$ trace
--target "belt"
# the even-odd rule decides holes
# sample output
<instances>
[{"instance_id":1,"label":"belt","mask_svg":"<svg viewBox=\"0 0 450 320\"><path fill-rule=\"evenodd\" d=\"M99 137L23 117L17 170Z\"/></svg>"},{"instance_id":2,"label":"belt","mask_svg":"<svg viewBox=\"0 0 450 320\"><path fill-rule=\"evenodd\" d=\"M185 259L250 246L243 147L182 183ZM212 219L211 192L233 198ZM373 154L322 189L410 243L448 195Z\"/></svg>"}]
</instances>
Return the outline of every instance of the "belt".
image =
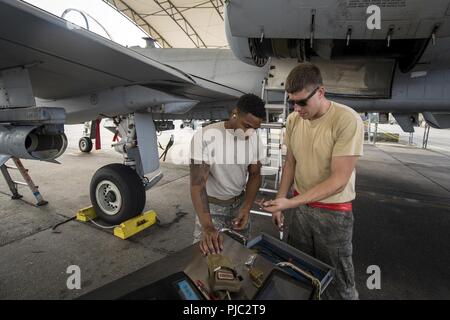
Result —
<instances>
[{"instance_id":1,"label":"belt","mask_svg":"<svg viewBox=\"0 0 450 320\"><path fill-rule=\"evenodd\" d=\"M305 204L311 207L326 209L336 211L344 211L342 212L352 211L352 202L340 203L330 203L316 202L312 202L307 204ZM298 196L299 194L294 188L294 196Z\"/></svg>"},{"instance_id":2,"label":"belt","mask_svg":"<svg viewBox=\"0 0 450 320\"><path fill-rule=\"evenodd\" d=\"M208 196L208 201L209 203L224 206L228 206L233 204L239 200L241 199L244 194L244 192L241 193L241 194L232 198L226 200L222 200L211 196Z\"/></svg>"}]
</instances>

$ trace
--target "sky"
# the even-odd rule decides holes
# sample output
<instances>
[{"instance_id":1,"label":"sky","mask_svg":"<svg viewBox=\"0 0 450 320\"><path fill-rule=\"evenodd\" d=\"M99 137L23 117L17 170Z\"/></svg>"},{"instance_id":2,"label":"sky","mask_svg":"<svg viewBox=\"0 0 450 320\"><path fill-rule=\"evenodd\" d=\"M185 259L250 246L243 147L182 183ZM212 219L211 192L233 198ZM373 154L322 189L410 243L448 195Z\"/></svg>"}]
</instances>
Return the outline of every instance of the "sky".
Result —
<instances>
[{"instance_id":1,"label":"sky","mask_svg":"<svg viewBox=\"0 0 450 320\"><path fill-rule=\"evenodd\" d=\"M134 46L138 45L145 48L145 41L141 38L147 35L131 22L128 18L124 16L109 5L101 0L26 0L24 1L60 17L66 9L77 9L87 13L100 23L112 37L112 40L124 46ZM64 18L84 28L87 26L82 15L75 11L70 11ZM97 23L88 17L89 30L95 32L107 38L108 36Z\"/></svg>"}]
</instances>

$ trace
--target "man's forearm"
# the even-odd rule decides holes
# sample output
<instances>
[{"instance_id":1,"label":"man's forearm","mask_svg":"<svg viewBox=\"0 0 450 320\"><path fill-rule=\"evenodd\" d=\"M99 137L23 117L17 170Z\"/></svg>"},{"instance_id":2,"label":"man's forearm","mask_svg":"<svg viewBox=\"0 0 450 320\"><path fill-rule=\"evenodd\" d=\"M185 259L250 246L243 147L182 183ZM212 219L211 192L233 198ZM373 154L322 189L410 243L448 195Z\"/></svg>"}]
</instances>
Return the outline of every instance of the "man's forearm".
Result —
<instances>
[{"instance_id":1,"label":"man's forearm","mask_svg":"<svg viewBox=\"0 0 450 320\"><path fill-rule=\"evenodd\" d=\"M193 204L195 210L199 219L200 223L204 227L209 227L213 226L213 223L210 214L207 192L205 187L197 187L191 186L191 197Z\"/></svg>"},{"instance_id":2,"label":"man's forearm","mask_svg":"<svg viewBox=\"0 0 450 320\"><path fill-rule=\"evenodd\" d=\"M249 211L252 207L255 200L257 194L261 185L261 177L260 173L256 173L250 175L246 185L245 199L244 202L243 209Z\"/></svg>"},{"instance_id":3,"label":"man's forearm","mask_svg":"<svg viewBox=\"0 0 450 320\"><path fill-rule=\"evenodd\" d=\"M203 228L213 226L212 220L210 215L210 211L207 192L206 191L206 183L208 178L209 172L209 165L204 163L200 164L195 164L191 163L190 168L190 179L191 177L190 185L191 197L195 211Z\"/></svg>"},{"instance_id":4,"label":"man's forearm","mask_svg":"<svg viewBox=\"0 0 450 320\"><path fill-rule=\"evenodd\" d=\"M292 185L294 180L295 168L295 164L290 161L287 160L284 165L279 189L276 197L278 198L282 198L286 197L288 192Z\"/></svg>"}]
</instances>

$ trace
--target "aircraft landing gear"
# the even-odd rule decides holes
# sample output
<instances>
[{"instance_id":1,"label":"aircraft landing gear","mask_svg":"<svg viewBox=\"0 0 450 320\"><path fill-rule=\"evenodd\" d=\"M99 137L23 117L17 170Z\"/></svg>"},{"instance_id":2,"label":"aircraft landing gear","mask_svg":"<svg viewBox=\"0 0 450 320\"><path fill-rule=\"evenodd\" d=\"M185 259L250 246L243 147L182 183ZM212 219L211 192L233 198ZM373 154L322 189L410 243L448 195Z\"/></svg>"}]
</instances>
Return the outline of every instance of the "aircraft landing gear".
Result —
<instances>
[{"instance_id":1,"label":"aircraft landing gear","mask_svg":"<svg viewBox=\"0 0 450 320\"><path fill-rule=\"evenodd\" d=\"M111 224L118 224L135 216L141 213L145 205L146 197L145 190L142 179L138 175L135 170L126 165L114 163L105 166L97 170L91 181L90 188L90 198L95 211L98 217L102 220Z\"/></svg>"},{"instance_id":2,"label":"aircraft landing gear","mask_svg":"<svg viewBox=\"0 0 450 320\"><path fill-rule=\"evenodd\" d=\"M119 224L141 214L145 206L146 200L145 192L161 180L163 174L159 173L148 179L144 174L155 172L159 167L156 130L151 115L147 114L129 114L112 118L116 127L114 131L118 141L113 144L114 149L123 155L123 164L110 164L98 169L91 180L90 189L90 198L95 212L100 219L111 224ZM138 133L143 138L138 145Z\"/></svg>"},{"instance_id":3,"label":"aircraft landing gear","mask_svg":"<svg viewBox=\"0 0 450 320\"><path fill-rule=\"evenodd\" d=\"M92 149L93 145L92 140L88 137L81 137L79 141L79 148L81 152L85 153L89 153Z\"/></svg>"}]
</instances>

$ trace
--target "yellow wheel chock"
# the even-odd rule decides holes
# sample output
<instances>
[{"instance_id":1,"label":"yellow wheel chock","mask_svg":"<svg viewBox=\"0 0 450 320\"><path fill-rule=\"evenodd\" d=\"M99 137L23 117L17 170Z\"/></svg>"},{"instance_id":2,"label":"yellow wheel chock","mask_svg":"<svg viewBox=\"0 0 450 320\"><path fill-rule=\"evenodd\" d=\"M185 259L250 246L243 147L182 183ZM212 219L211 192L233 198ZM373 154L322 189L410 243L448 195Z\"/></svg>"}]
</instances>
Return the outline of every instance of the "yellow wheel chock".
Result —
<instances>
[{"instance_id":1,"label":"yellow wheel chock","mask_svg":"<svg viewBox=\"0 0 450 320\"><path fill-rule=\"evenodd\" d=\"M147 228L156 223L156 218L157 216L155 211L151 210L140 215L125 221L121 223L119 227L114 228L114 235L122 239L126 239L142 231Z\"/></svg>"},{"instance_id":2,"label":"yellow wheel chock","mask_svg":"<svg viewBox=\"0 0 450 320\"><path fill-rule=\"evenodd\" d=\"M114 228L114 235L122 239L126 239L140 232L156 223L157 215L155 211L151 210L142 214L130 219L123 222L118 226ZM96 214L93 207L91 206L79 210L77 213L76 218L78 221L87 222L96 218Z\"/></svg>"},{"instance_id":3,"label":"yellow wheel chock","mask_svg":"<svg viewBox=\"0 0 450 320\"><path fill-rule=\"evenodd\" d=\"M76 218L76 220L84 222L87 222L96 218L96 214L93 207L91 206L79 210L77 213Z\"/></svg>"}]
</instances>

